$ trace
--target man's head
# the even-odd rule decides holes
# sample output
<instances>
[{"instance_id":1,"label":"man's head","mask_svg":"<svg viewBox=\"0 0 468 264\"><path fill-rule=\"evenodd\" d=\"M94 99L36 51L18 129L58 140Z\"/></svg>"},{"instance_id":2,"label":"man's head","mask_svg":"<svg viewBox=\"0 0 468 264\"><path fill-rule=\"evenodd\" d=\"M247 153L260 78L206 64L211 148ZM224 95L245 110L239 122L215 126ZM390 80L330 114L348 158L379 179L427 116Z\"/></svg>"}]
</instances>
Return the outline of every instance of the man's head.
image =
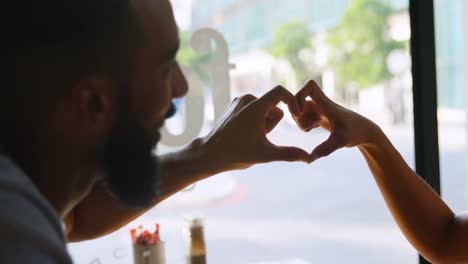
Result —
<instances>
[{"instance_id":1,"label":"man's head","mask_svg":"<svg viewBox=\"0 0 468 264\"><path fill-rule=\"evenodd\" d=\"M1 88L5 95L0 103L2 118L1 136L7 152L15 156L23 156L16 152L19 142L28 142L40 146L64 151L63 156L83 161L83 166L89 166L100 172L111 191L125 203L134 206L146 206L157 194L158 167L157 159L153 154L153 150L159 140L159 130L167 116L173 112L172 99L183 96L187 91L187 84L175 59L179 43L178 32L168 0L95 0L69 1L46 0L14 3L10 11L14 14L15 30L7 30L9 54L5 54L9 68L5 77L5 85Z\"/></svg>"}]
</instances>

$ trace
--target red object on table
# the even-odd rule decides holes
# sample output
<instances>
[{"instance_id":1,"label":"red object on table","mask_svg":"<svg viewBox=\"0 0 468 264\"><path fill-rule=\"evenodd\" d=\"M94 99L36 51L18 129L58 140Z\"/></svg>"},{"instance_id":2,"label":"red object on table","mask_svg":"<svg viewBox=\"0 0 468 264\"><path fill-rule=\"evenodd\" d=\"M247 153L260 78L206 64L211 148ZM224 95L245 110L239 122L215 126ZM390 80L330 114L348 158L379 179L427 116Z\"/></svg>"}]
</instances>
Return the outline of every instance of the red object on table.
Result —
<instances>
[{"instance_id":1,"label":"red object on table","mask_svg":"<svg viewBox=\"0 0 468 264\"><path fill-rule=\"evenodd\" d=\"M143 230L143 226L139 226L138 230L136 229L131 229L130 232L132 240L132 243L138 245L153 245L157 244L160 240L159 234L160 226L159 224L156 224L156 230L152 233L151 233L147 230Z\"/></svg>"}]
</instances>

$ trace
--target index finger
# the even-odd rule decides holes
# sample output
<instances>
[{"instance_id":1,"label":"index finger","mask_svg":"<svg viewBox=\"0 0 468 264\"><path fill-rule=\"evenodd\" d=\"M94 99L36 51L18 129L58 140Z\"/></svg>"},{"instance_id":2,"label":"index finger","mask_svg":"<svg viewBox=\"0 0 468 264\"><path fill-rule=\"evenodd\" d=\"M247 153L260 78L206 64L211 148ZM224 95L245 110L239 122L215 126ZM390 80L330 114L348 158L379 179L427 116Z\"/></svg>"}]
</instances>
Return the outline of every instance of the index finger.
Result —
<instances>
[{"instance_id":1,"label":"index finger","mask_svg":"<svg viewBox=\"0 0 468 264\"><path fill-rule=\"evenodd\" d=\"M309 80L304 86L296 95L297 101L302 110L303 109L305 105L307 97L311 97L314 102L318 105L323 107L327 104L329 99L326 96L316 82L312 80Z\"/></svg>"},{"instance_id":2,"label":"index finger","mask_svg":"<svg viewBox=\"0 0 468 264\"><path fill-rule=\"evenodd\" d=\"M263 96L257 100L259 106L259 110L263 113L267 113L270 109L276 106L279 102L283 102L288 105L289 110L293 116L299 116L301 113L298 102L295 96L290 92L282 86L277 86L268 92Z\"/></svg>"}]
</instances>

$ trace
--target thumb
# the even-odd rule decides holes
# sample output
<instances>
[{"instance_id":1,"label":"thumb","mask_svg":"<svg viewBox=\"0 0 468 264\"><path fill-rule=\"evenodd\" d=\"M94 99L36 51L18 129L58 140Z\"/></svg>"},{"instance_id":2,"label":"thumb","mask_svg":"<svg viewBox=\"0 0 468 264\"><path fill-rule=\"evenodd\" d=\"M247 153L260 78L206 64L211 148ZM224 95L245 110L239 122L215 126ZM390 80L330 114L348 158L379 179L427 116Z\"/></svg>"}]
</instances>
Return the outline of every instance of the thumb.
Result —
<instances>
[{"instance_id":1,"label":"thumb","mask_svg":"<svg viewBox=\"0 0 468 264\"><path fill-rule=\"evenodd\" d=\"M277 146L272 144L272 146L270 150L270 161L281 161L294 162L298 162L302 161L303 162L308 163L310 159L310 154L300 148L292 147Z\"/></svg>"},{"instance_id":2,"label":"thumb","mask_svg":"<svg viewBox=\"0 0 468 264\"><path fill-rule=\"evenodd\" d=\"M270 133L278 124L282 119L284 116L284 112L280 109L277 107L273 107L275 108L272 108L266 117L266 124L265 129L266 134Z\"/></svg>"},{"instance_id":3,"label":"thumb","mask_svg":"<svg viewBox=\"0 0 468 264\"><path fill-rule=\"evenodd\" d=\"M335 138L334 138L332 134L327 140L315 148L309 157L309 163L312 163L317 160L324 157L328 156L340 148L340 146Z\"/></svg>"}]
</instances>

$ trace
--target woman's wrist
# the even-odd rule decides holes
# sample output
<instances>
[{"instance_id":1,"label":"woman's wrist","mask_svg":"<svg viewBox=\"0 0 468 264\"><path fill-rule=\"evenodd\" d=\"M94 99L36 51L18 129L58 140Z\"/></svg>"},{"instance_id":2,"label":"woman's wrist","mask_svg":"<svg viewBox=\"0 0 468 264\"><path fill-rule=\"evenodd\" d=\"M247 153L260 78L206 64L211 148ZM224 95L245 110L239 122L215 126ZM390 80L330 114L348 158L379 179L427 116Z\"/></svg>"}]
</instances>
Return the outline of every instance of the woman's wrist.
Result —
<instances>
[{"instance_id":1,"label":"woman's wrist","mask_svg":"<svg viewBox=\"0 0 468 264\"><path fill-rule=\"evenodd\" d=\"M368 134L365 141L358 145L358 147L362 150L379 148L385 146L388 141L388 140L385 134L381 128L376 124L371 121L369 121L370 125L368 129Z\"/></svg>"}]
</instances>

